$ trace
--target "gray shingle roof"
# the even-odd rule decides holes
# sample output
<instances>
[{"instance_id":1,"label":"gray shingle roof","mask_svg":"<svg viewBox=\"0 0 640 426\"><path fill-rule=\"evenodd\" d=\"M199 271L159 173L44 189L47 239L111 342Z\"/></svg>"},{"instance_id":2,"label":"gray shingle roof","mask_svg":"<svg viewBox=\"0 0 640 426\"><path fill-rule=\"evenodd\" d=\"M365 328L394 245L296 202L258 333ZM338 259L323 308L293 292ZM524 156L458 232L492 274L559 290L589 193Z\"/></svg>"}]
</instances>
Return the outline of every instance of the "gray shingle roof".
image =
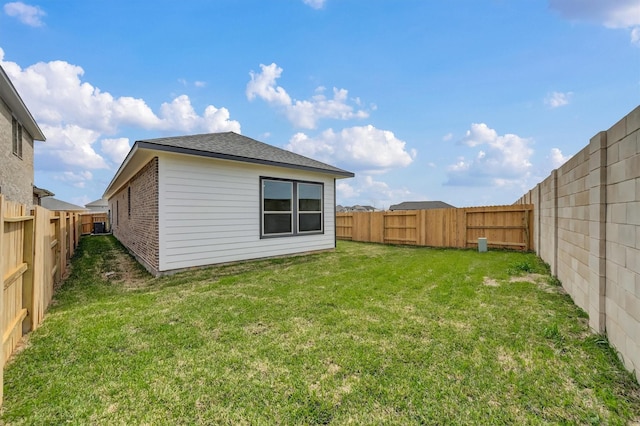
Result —
<instances>
[{"instance_id":1,"label":"gray shingle roof","mask_svg":"<svg viewBox=\"0 0 640 426\"><path fill-rule=\"evenodd\" d=\"M95 200L85 205L86 208L97 207L107 207L108 205L108 203L106 199L102 198L101 199Z\"/></svg>"},{"instance_id":2,"label":"gray shingle roof","mask_svg":"<svg viewBox=\"0 0 640 426\"><path fill-rule=\"evenodd\" d=\"M41 200L41 206L49 210L56 211L84 211L88 210L83 207L66 202L52 197L46 197Z\"/></svg>"},{"instance_id":3,"label":"gray shingle roof","mask_svg":"<svg viewBox=\"0 0 640 426\"><path fill-rule=\"evenodd\" d=\"M239 161L324 172L346 177L354 177L353 173L309 158L253 139L233 132L225 132L223 133L215 133L141 140L136 142L139 148L151 149Z\"/></svg>"},{"instance_id":4,"label":"gray shingle roof","mask_svg":"<svg viewBox=\"0 0 640 426\"><path fill-rule=\"evenodd\" d=\"M451 205L441 201L411 201L409 202L403 202L399 204L389 206L391 207L388 209L392 211L397 210L422 210L435 209L452 208L456 208Z\"/></svg>"}]
</instances>

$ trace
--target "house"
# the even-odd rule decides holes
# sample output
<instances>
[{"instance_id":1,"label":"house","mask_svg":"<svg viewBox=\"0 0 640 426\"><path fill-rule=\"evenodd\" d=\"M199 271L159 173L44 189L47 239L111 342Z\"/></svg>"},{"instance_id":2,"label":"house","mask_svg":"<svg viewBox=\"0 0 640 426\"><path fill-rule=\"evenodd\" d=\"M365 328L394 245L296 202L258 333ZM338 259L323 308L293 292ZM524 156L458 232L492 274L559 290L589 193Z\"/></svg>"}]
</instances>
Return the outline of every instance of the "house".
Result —
<instances>
[{"instance_id":1,"label":"house","mask_svg":"<svg viewBox=\"0 0 640 426\"><path fill-rule=\"evenodd\" d=\"M42 198L40 205L45 208L51 211L58 211L75 212L80 213L87 212L87 209L83 207L70 203L52 197Z\"/></svg>"},{"instance_id":2,"label":"house","mask_svg":"<svg viewBox=\"0 0 640 426\"><path fill-rule=\"evenodd\" d=\"M38 187L34 185L33 188L33 205L36 205L41 206L42 204L42 200L46 197L50 197L55 196L55 194L45 189L41 188Z\"/></svg>"},{"instance_id":3,"label":"house","mask_svg":"<svg viewBox=\"0 0 640 426\"><path fill-rule=\"evenodd\" d=\"M41 130L2 67L0 65L0 192L10 200L30 206L34 204L34 197L37 201L41 193L34 186L34 141L45 141L45 137Z\"/></svg>"},{"instance_id":4,"label":"house","mask_svg":"<svg viewBox=\"0 0 640 426\"><path fill-rule=\"evenodd\" d=\"M359 205L349 206L342 206L338 205L337 207L336 205L336 212L340 213L355 212L370 212L381 211L372 206L363 206Z\"/></svg>"},{"instance_id":5,"label":"house","mask_svg":"<svg viewBox=\"0 0 640 426\"><path fill-rule=\"evenodd\" d=\"M355 176L349 172L232 132L226 132L136 141L104 193L108 203L112 232L151 273L158 275L185 268L331 249L335 248L335 205L336 179Z\"/></svg>"},{"instance_id":6,"label":"house","mask_svg":"<svg viewBox=\"0 0 640 426\"><path fill-rule=\"evenodd\" d=\"M106 199L102 198L97 200L96 200L87 204L85 204L85 208L90 211L93 212L100 213L107 212L108 210L108 203Z\"/></svg>"},{"instance_id":7,"label":"house","mask_svg":"<svg viewBox=\"0 0 640 426\"><path fill-rule=\"evenodd\" d=\"M411 201L409 202L404 202L390 206L389 211L404 210L422 210L437 209L441 209L456 208L451 205L441 201Z\"/></svg>"}]
</instances>

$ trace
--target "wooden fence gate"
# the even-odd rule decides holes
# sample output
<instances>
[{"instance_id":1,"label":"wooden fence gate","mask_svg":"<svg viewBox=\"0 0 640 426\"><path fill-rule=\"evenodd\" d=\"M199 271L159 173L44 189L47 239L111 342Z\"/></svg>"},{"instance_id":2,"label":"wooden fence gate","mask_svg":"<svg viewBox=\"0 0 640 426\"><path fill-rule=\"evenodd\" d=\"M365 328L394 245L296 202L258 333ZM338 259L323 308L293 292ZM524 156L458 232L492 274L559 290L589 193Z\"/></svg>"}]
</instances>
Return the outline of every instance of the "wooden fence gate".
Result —
<instances>
[{"instance_id":1,"label":"wooden fence gate","mask_svg":"<svg viewBox=\"0 0 640 426\"><path fill-rule=\"evenodd\" d=\"M503 206L422 210L337 213L336 218L336 235L338 239L368 242L439 247L465 248L477 246L478 238L483 237L487 238L489 246L494 247L524 250L533 250L532 228L533 224L533 210L531 205Z\"/></svg>"}]
</instances>

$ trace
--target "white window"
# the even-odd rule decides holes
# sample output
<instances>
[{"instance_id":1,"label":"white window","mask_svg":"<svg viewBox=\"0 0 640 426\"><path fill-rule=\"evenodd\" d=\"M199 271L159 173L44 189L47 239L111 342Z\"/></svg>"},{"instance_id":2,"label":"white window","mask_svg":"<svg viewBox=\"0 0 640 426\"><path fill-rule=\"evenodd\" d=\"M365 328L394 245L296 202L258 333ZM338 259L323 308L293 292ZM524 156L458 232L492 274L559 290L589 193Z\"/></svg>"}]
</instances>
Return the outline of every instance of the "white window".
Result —
<instances>
[{"instance_id":1,"label":"white window","mask_svg":"<svg viewBox=\"0 0 640 426\"><path fill-rule=\"evenodd\" d=\"M261 213L262 221L261 236L287 236L323 232L323 185L319 183L305 182L266 178L261 178Z\"/></svg>"}]
</instances>

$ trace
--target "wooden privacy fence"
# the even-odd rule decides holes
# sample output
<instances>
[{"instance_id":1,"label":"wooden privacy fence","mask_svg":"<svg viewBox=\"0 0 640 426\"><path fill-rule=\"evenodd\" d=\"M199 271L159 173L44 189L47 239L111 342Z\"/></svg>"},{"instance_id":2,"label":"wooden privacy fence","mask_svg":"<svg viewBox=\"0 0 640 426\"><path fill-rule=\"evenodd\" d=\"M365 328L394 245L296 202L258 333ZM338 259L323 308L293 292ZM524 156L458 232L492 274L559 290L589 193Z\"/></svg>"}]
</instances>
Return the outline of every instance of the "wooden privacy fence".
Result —
<instances>
[{"instance_id":1,"label":"wooden privacy fence","mask_svg":"<svg viewBox=\"0 0 640 426\"><path fill-rule=\"evenodd\" d=\"M38 206L30 209L23 205L5 200L0 194L0 283L3 290L0 294L0 305L2 309L0 316L0 327L3 347L0 356L0 404L2 399L3 370L5 362L12 353L24 334L37 328L43 320L44 314L52 299L54 287L59 283L64 275L68 262L79 242L81 222L77 213L53 212Z\"/></svg>"},{"instance_id":2,"label":"wooden privacy fence","mask_svg":"<svg viewBox=\"0 0 640 426\"><path fill-rule=\"evenodd\" d=\"M461 248L476 247L480 237L486 238L489 246L497 248L507 248L523 250L533 250L533 205L511 205L501 206L443 209L373 212L358 212L336 213L336 235L338 239L368 242L425 246Z\"/></svg>"},{"instance_id":3,"label":"wooden privacy fence","mask_svg":"<svg viewBox=\"0 0 640 426\"><path fill-rule=\"evenodd\" d=\"M109 229L108 216L106 212L99 213L80 213L81 223L81 231L82 235L85 235L93 233L101 233L108 232Z\"/></svg>"}]
</instances>

